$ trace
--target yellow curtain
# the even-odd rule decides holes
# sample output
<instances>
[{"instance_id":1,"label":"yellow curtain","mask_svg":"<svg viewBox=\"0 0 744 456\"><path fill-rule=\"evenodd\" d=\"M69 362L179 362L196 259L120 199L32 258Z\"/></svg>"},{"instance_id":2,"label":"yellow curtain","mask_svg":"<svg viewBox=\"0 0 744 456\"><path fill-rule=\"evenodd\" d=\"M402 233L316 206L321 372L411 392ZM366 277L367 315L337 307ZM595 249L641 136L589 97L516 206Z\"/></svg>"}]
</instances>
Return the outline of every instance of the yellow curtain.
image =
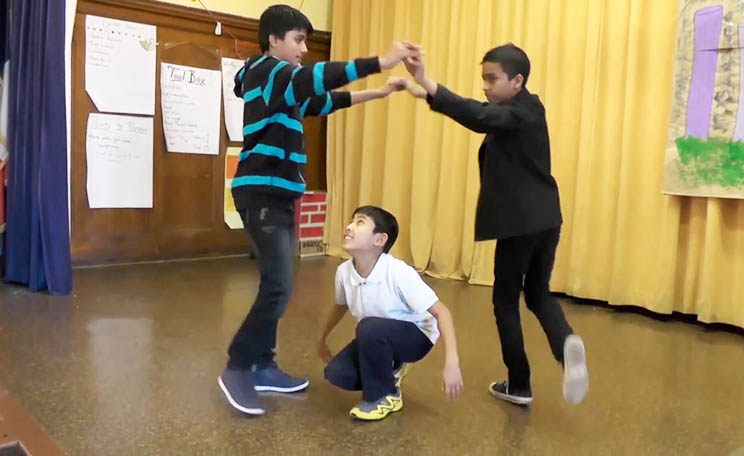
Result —
<instances>
[{"instance_id":1,"label":"yellow curtain","mask_svg":"<svg viewBox=\"0 0 744 456\"><path fill-rule=\"evenodd\" d=\"M338 60L385 53L394 39L408 39L425 45L427 70L434 79L465 96L482 99L479 63L487 49L509 41L523 48L531 58L532 68L528 86L545 103L551 136L553 171L560 188L564 222L552 283L552 290L622 305L641 306L660 313L680 312L697 314L700 320L744 326L744 201L665 196L661 193L677 28L678 0L335 0L331 57ZM355 207L364 204L382 205L397 216L402 229L393 253L431 276L466 280L475 284L491 284L495 242L473 242L474 213L478 188L477 149L484 136L470 132L444 116L431 112L425 103L402 93L331 115L328 122L328 181L330 200L325 238L331 255L342 255L341 234ZM382 85L388 75L378 75L353 83L352 90ZM396 68L392 74L405 75L404 68Z\"/></svg>"}]
</instances>

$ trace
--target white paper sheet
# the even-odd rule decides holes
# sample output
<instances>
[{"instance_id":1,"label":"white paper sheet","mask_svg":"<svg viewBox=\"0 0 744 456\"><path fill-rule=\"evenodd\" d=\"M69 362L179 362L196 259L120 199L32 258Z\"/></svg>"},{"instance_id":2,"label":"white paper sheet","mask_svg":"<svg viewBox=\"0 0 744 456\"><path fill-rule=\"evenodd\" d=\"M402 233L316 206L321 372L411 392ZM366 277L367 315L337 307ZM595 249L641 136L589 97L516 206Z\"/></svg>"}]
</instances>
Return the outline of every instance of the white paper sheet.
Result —
<instances>
[{"instance_id":1,"label":"white paper sheet","mask_svg":"<svg viewBox=\"0 0 744 456\"><path fill-rule=\"evenodd\" d=\"M154 115L155 95L156 26L87 15L86 20L86 43L85 84L86 90L99 111L110 112Z\"/></svg>"},{"instance_id":2,"label":"white paper sheet","mask_svg":"<svg viewBox=\"0 0 744 456\"><path fill-rule=\"evenodd\" d=\"M234 78L237 72L242 68L244 61L230 58L222 58L222 78L225 119L225 123L228 134L229 140L235 142L243 142L243 115L244 101L235 95L234 90Z\"/></svg>"},{"instance_id":3,"label":"white paper sheet","mask_svg":"<svg viewBox=\"0 0 744 456\"><path fill-rule=\"evenodd\" d=\"M137 117L91 113L88 119L86 139L87 179L87 189L90 208L151 208L153 204L153 119L148 117Z\"/></svg>"},{"instance_id":4,"label":"white paper sheet","mask_svg":"<svg viewBox=\"0 0 744 456\"><path fill-rule=\"evenodd\" d=\"M166 63L162 62L161 67L161 102L164 131L167 151L172 152L219 155L221 73L218 71Z\"/></svg>"}]
</instances>

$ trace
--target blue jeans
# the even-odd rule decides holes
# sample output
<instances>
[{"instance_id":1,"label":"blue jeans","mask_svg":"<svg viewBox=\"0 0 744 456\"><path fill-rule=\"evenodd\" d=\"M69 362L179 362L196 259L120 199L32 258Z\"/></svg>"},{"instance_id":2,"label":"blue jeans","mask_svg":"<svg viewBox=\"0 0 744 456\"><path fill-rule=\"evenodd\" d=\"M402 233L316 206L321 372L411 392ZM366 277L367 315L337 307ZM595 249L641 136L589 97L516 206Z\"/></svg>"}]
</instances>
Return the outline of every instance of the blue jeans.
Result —
<instances>
[{"instance_id":1,"label":"blue jeans","mask_svg":"<svg viewBox=\"0 0 744 456\"><path fill-rule=\"evenodd\" d=\"M274 363L278 323L285 310L291 295L293 283L294 265L297 255L295 244L294 214L287 210L269 207L267 208L251 208L239 211L244 223L245 230L249 235L258 259L260 274L259 290L252 307L233 339L228 350L229 358L228 367L244 369L254 366L263 367Z\"/></svg>"}]
</instances>

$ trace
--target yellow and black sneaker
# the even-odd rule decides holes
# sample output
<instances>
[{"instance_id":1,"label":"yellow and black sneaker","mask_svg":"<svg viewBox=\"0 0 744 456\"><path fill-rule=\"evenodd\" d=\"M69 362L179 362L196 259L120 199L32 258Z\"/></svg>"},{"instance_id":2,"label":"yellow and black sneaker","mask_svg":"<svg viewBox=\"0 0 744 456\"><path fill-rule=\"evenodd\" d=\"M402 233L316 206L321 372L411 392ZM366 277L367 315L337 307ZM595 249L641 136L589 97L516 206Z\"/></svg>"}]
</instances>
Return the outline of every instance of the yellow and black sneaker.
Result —
<instances>
[{"instance_id":1,"label":"yellow and black sneaker","mask_svg":"<svg viewBox=\"0 0 744 456\"><path fill-rule=\"evenodd\" d=\"M402 363L400 367L393 372L395 383L396 388L400 389L402 382L403 378L407 375L410 369L410 363Z\"/></svg>"},{"instance_id":2,"label":"yellow and black sneaker","mask_svg":"<svg viewBox=\"0 0 744 456\"><path fill-rule=\"evenodd\" d=\"M366 420L370 421L383 419L391 413L401 410L403 406L402 394L399 388L394 394L389 394L373 402L362 401L350 410L350 415L355 418L361 420Z\"/></svg>"}]
</instances>

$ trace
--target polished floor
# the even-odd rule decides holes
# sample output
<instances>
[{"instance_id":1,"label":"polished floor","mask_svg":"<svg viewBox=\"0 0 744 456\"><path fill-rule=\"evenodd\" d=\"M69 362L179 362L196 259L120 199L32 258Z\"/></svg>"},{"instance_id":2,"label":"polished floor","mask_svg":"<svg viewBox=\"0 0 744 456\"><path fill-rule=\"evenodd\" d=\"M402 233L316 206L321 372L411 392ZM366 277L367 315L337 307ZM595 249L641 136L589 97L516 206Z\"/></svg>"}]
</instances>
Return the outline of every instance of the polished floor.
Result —
<instances>
[{"instance_id":1,"label":"polished floor","mask_svg":"<svg viewBox=\"0 0 744 456\"><path fill-rule=\"evenodd\" d=\"M488 382L505 377L489 300L491 289L453 281L426 279L454 313L466 391L460 399L447 401L439 386L444 349L440 343L426 359L415 365L404 384L404 410L378 423L351 422L347 413L360 396L337 390L322 379L322 363L315 355L315 342L333 298L333 273L339 261L330 257L299 262L295 294L280 328L279 361L288 372L310 376L311 385L307 393L291 396L265 396L267 416L248 418L230 409L215 381L225 362L225 347L250 306L257 287L256 262L243 257L75 270L75 293L68 297L52 297L0 284L0 383L69 455L224 454L331 455L335 454L516 455L744 455L744 337L739 333L564 300L564 309L573 328L586 339L591 388L586 400L576 407L562 402L561 372L534 317L523 310L525 338L532 368L534 403L528 410L497 401L486 392ZM331 337L331 348L340 349L353 335L353 322L347 317Z\"/></svg>"}]
</instances>

